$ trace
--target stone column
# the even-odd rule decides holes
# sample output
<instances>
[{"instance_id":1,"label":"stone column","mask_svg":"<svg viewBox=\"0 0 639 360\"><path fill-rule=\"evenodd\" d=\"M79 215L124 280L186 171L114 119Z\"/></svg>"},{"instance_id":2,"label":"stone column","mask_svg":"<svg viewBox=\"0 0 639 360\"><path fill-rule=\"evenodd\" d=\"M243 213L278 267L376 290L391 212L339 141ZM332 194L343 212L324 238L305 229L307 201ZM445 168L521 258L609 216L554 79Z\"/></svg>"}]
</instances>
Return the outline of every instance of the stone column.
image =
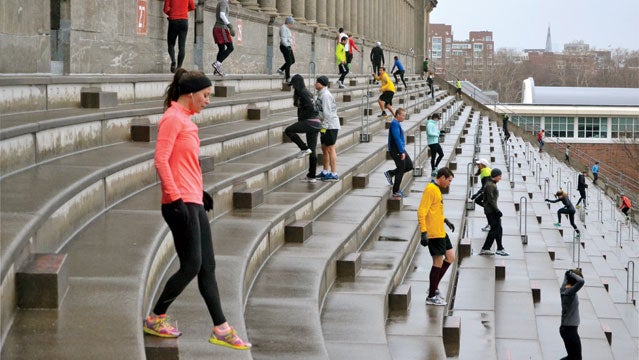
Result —
<instances>
[{"instance_id":1,"label":"stone column","mask_svg":"<svg viewBox=\"0 0 639 360\"><path fill-rule=\"evenodd\" d=\"M318 25L316 19L316 0L305 0L305 17L308 25L313 27L317 27Z\"/></svg>"},{"instance_id":2,"label":"stone column","mask_svg":"<svg viewBox=\"0 0 639 360\"><path fill-rule=\"evenodd\" d=\"M326 0L326 24L327 24L329 28L335 28L336 26L336 0Z\"/></svg>"},{"instance_id":3,"label":"stone column","mask_svg":"<svg viewBox=\"0 0 639 360\"><path fill-rule=\"evenodd\" d=\"M358 17L358 0L351 0L350 19L350 27L349 31L354 35L359 35L360 31L359 32Z\"/></svg>"},{"instance_id":4,"label":"stone column","mask_svg":"<svg viewBox=\"0 0 639 360\"><path fill-rule=\"evenodd\" d=\"M268 15L276 15L278 14L276 6L276 0L258 0L259 5L262 12Z\"/></svg>"},{"instance_id":5,"label":"stone column","mask_svg":"<svg viewBox=\"0 0 639 360\"><path fill-rule=\"evenodd\" d=\"M317 24L320 28L324 29L328 27L327 18L327 1L325 0L316 0L316 20ZM308 6L307 4L307 8L308 10Z\"/></svg>"},{"instance_id":6,"label":"stone column","mask_svg":"<svg viewBox=\"0 0 639 360\"><path fill-rule=\"evenodd\" d=\"M306 24L305 11L305 0L292 0L292 11L295 21L301 25Z\"/></svg>"},{"instance_id":7,"label":"stone column","mask_svg":"<svg viewBox=\"0 0 639 360\"><path fill-rule=\"evenodd\" d=\"M276 2L277 10L278 14L283 17L286 17L292 15L291 0L277 0Z\"/></svg>"},{"instance_id":8,"label":"stone column","mask_svg":"<svg viewBox=\"0 0 639 360\"><path fill-rule=\"evenodd\" d=\"M358 12L357 16L358 28L358 33L360 37L364 37L368 36L366 22L368 18L367 14L367 10L365 6L365 0L359 0L358 3Z\"/></svg>"},{"instance_id":9,"label":"stone column","mask_svg":"<svg viewBox=\"0 0 639 360\"><path fill-rule=\"evenodd\" d=\"M259 8L259 6L257 0L240 0L240 2L243 8L245 8L253 10L258 10Z\"/></svg>"},{"instance_id":10,"label":"stone column","mask_svg":"<svg viewBox=\"0 0 639 360\"><path fill-rule=\"evenodd\" d=\"M433 8L426 8L427 4L430 4L430 0L414 0L415 11L414 12L414 38L413 45L415 53L415 67L416 73L420 73L425 56L427 56L427 45L425 39L427 39L428 23L428 14Z\"/></svg>"},{"instance_id":11,"label":"stone column","mask_svg":"<svg viewBox=\"0 0 639 360\"><path fill-rule=\"evenodd\" d=\"M338 28L345 26L343 22L344 20L343 14L344 10L344 0L336 0L335 13L335 27Z\"/></svg>"},{"instance_id":12,"label":"stone column","mask_svg":"<svg viewBox=\"0 0 639 360\"><path fill-rule=\"evenodd\" d=\"M343 11L343 21L342 25L347 33L351 31L352 27L351 24L350 12L351 14L351 0L344 0Z\"/></svg>"}]
</instances>

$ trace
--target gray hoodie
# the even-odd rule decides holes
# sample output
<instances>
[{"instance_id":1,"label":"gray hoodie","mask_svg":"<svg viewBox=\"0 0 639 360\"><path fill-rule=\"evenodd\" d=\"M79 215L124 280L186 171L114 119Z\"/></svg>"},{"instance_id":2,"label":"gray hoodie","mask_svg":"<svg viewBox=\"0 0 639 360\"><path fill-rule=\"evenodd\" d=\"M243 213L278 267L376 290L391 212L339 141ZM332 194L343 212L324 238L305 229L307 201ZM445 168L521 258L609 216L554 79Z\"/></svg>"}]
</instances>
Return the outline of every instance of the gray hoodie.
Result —
<instances>
[{"instance_id":1,"label":"gray hoodie","mask_svg":"<svg viewBox=\"0 0 639 360\"><path fill-rule=\"evenodd\" d=\"M333 96L330 92L326 86L321 91L320 89L316 102L316 109L318 110L320 118L322 121L322 127L326 129L340 129L339 118L337 112L337 106L335 100Z\"/></svg>"},{"instance_id":2,"label":"gray hoodie","mask_svg":"<svg viewBox=\"0 0 639 360\"><path fill-rule=\"evenodd\" d=\"M287 25L288 24L283 24L280 28L279 34L280 40L280 44L286 47L292 47L292 34L290 30Z\"/></svg>"}]
</instances>

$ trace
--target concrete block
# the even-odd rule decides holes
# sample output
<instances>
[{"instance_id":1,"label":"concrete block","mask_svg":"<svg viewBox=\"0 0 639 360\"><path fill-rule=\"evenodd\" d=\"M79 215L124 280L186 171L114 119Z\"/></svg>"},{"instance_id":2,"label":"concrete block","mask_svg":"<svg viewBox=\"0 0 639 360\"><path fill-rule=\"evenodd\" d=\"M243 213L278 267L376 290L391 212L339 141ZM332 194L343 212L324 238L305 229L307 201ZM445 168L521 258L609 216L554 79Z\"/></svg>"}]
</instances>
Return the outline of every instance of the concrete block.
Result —
<instances>
[{"instance_id":1,"label":"concrete block","mask_svg":"<svg viewBox=\"0 0 639 360\"><path fill-rule=\"evenodd\" d=\"M406 138L406 144L410 144L415 142L415 135L407 135Z\"/></svg>"},{"instance_id":2,"label":"concrete block","mask_svg":"<svg viewBox=\"0 0 639 360\"><path fill-rule=\"evenodd\" d=\"M82 108L96 108L100 109L105 108L116 107L118 104L117 96L117 92L109 92L103 91L99 88L92 88L85 88L81 89L81 99L80 103Z\"/></svg>"},{"instance_id":3,"label":"concrete block","mask_svg":"<svg viewBox=\"0 0 639 360\"><path fill-rule=\"evenodd\" d=\"M409 306L411 299L411 286L408 284L400 284L387 296L389 296L388 300L389 304L389 310L393 311L396 310L407 310Z\"/></svg>"},{"instance_id":4,"label":"concrete block","mask_svg":"<svg viewBox=\"0 0 639 360\"><path fill-rule=\"evenodd\" d=\"M447 357L456 357L459 355L459 351L461 335L461 317L455 316L445 316L443 323L443 329L442 334L445 351Z\"/></svg>"},{"instance_id":5,"label":"concrete block","mask_svg":"<svg viewBox=\"0 0 639 360\"><path fill-rule=\"evenodd\" d=\"M490 151L491 153L494 152L495 148L495 147L491 145L490 147Z\"/></svg>"},{"instance_id":6,"label":"concrete block","mask_svg":"<svg viewBox=\"0 0 639 360\"><path fill-rule=\"evenodd\" d=\"M236 92L234 86L219 85L215 85L217 86L214 86L215 97L230 97L234 96Z\"/></svg>"},{"instance_id":7,"label":"concrete block","mask_svg":"<svg viewBox=\"0 0 639 360\"><path fill-rule=\"evenodd\" d=\"M495 161L495 156L491 155L490 160L491 163L494 163Z\"/></svg>"},{"instance_id":8,"label":"concrete block","mask_svg":"<svg viewBox=\"0 0 639 360\"><path fill-rule=\"evenodd\" d=\"M495 262L495 279L497 280L501 280L505 279L506 271L505 264L503 260L500 260Z\"/></svg>"},{"instance_id":9,"label":"concrete block","mask_svg":"<svg viewBox=\"0 0 639 360\"><path fill-rule=\"evenodd\" d=\"M146 358L149 360L178 360L179 358L178 338L163 338L147 334L144 335L145 350Z\"/></svg>"},{"instance_id":10,"label":"concrete block","mask_svg":"<svg viewBox=\"0 0 639 360\"><path fill-rule=\"evenodd\" d=\"M361 173L359 174L353 175L352 179L353 179L352 187L358 189L364 188L368 185L369 179L369 174L367 173Z\"/></svg>"},{"instance_id":11,"label":"concrete block","mask_svg":"<svg viewBox=\"0 0 639 360\"><path fill-rule=\"evenodd\" d=\"M472 252L471 245L471 239L467 237L465 237L460 240L458 247L458 257L461 264L462 259L466 257L470 257Z\"/></svg>"},{"instance_id":12,"label":"concrete block","mask_svg":"<svg viewBox=\"0 0 639 360\"><path fill-rule=\"evenodd\" d=\"M458 155L462 153L462 148L460 147L456 147L455 150L455 154Z\"/></svg>"},{"instance_id":13,"label":"concrete block","mask_svg":"<svg viewBox=\"0 0 639 360\"><path fill-rule=\"evenodd\" d=\"M68 289L68 278L66 266L66 254L35 254L32 259L25 264L16 274L16 288L17 304L19 308L26 309L55 309L59 307Z\"/></svg>"},{"instance_id":14,"label":"concrete block","mask_svg":"<svg viewBox=\"0 0 639 360\"><path fill-rule=\"evenodd\" d=\"M285 226L285 241L288 242L302 243L312 235L312 220L299 220Z\"/></svg>"},{"instance_id":15,"label":"concrete block","mask_svg":"<svg viewBox=\"0 0 639 360\"><path fill-rule=\"evenodd\" d=\"M426 131L426 125L424 124L420 124L420 131Z\"/></svg>"},{"instance_id":16,"label":"concrete block","mask_svg":"<svg viewBox=\"0 0 639 360\"><path fill-rule=\"evenodd\" d=\"M554 261L556 256L556 252L555 252L554 248L549 248L547 249L548 251L549 256L552 262L553 261Z\"/></svg>"},{"instance_id":17,"label":"concrete block","mask_svg":"<svg viewBox=\"0 0 639 360\"><path fill-rule=\"evenodd\" d=\"M608 324L602 323L602 329L604 332L606 339L610 346L611 344L612 346L612 331Z\"/></svg>"},{"instance_id":18,"label":"concrete block","mask_svg":"<svg viewBox=\"0 0 639 360\"><path fill-rule=\"evenodd\" d=\"M346 122L344 116L339 116L339 122L342 127L345 123Z\"/></svg>"},{"instance_id":19,"label":"concrete block","mask_svg":"<svg viewBox=\"0 0 639 360\"><path fill-rule=\"evenodd\" d=\"M608 279L601 279L602 284L607 292L609 292L609 283Z\"/></svg>"},{"instance_id":20,"label":"concrete block","mask_svg":"<svg viewBox=\"0 0 639 360\"><path fill-rule=\"evenodd\" d=\"M290 92L292 88L291 85L285 82L282 83L281 91L283 91Z\"/></svg>"},{"instance_id":21,"label":"concrete block","mask_svg":"<svg viewBox=\"0 0 639 360\"><path fill-rule=\"evenodd\" d=\"M248 108L247 109L247 116L248 120L259 120L266 119L269 115L269 109L266 107L250 107Z\"/></svg>"},{"instance_id":22,"label":"concrete block","mask_svg":"<svg viewBox=\"0 0 639 360\"><path fill-rule=\"evenodd\" d=\"M457 162L455 161L450 161L448 165L449 169L455 171L453 170L457 170Z\"/></svg>"},{"instance_id":23,"label":"concrete block","mask_svg":"<svg viewBox=\"0 0 639 360\"><path fill-rule=\"evenodd\" d=\"M201 155L200 157L199 155L199 161L201 169L203 174L210 172L214 170L215 165L213 156L205 156Z\"/></svg>"},{"instance_id":24,"label":"concrete block","mask_svg":"<svg viewBox=\"0 0 639 360\"><path fill-rule=\"evenodd\" d=\"M372 115L372 108L368 108L364 109L364 116L370 115L368 116Z\"/></svg>"},{"instance_id":25,"label":"concrete block","mask_svg":"<svg viewBox=\"0 0 639 360\"><path fill-rule=\"evenodd\" d=\"M259 188L260 189L247 189L235 191L233 193L233 207L236 209L251 209L263 203L263 189Z\"/></svg>"},{"instance_id":26,"label":"concrete block","mask_svg":"<svg viewBox=\"0 0 639 360\"><path fill-rule=\"evenodd\" d=\"M416 96L413 94L414 95L410 95L409 98L411 101L416 100Z\"/></svg>"},{"instance_id":27,"label":"concrete block","mask_svg":"<svg viewBox=\"0 0 639 360\"><path fill-rule=\"evenodd\" d=\"M537 219L538 224L541 224L542 220L542 216L536 216L536 221Z\"/></svg>"},{"instance_id":28,"label":"concrete block","mask_svg":"<svg viewBox=\"0 0 639 360\"><path fill-rule=\"evenodd\" d=\"M534 304L535 303L537 303L541 301L541 289L540 285L538 281L531 281L530 283L532 296Z\"/></svg>"},{"instance_id":29,"label":"concrete block","mask_svg":"<svg viewBox=\"0 0 639 360\"><path fill-rule=\"evenodd\" d=\"M519 212L520 208L520 204L518 203L514 203L515 211L518 212Z\"/></svg>"},{"instance_id":30,"label":"concrete block","mask_svg":"<svg viewBox=\"0 0 639 360\"><path fill-rule=\"evenodd\" d=\"M135 142L148 142L155 141L157 138L158 125L154 124L132 124L130 129L131 133L131 140Z\"/></svg>"},{"instance_id":31,"label":"concrete block","mask_svg":"<svg viewBox=\"0 0 639 360\"><path fill-rule=\"evenodd\" d=\"M352 95L350 94L343 94L343 102L351 102L352 100Z\"/></svg>"},{"instance_id":32,"label":"concrete block","mask_svg":"<svg viewBox=\"0 0 639 360\"><path fill-rule=\"evenodd\" d=\"M405 103L405 99L406 98L402 97L398 99L398 103L400 104L404 104Z\"/></svg>"},{"instance_id":33,"label":"concrete block","mask_svg":"<svg viewBox=\"0 0 639 360\"><path fill-rule=\"evenodd\" d=\"M387 210L390 211L400 211L402 207L403 202L403 198L399 197L395 197L391 196L387 201Z\"/></svg>"},{"instance_id":34,"label":"concrete block","mask_svg":"<svg viewBox=\"0 0 639 360\"><path fill-rule=\"evenodd\" d=\"M356 86L358 85L357 80L358 79L350 79L349 82L349 86Z\"/></svg>"},{"instance_id":35,"label":"concrete block","mask_svg":"<svg viewBox=\"0 0 639 360\"><path fill-rule=\"evenodd\" d=\"M349 280L354 281L356 276L361 268L361 257L360 253L351 253L344 256L343 258L336 261L336 273L338 277Z\"/></svg>"}]
</instances>

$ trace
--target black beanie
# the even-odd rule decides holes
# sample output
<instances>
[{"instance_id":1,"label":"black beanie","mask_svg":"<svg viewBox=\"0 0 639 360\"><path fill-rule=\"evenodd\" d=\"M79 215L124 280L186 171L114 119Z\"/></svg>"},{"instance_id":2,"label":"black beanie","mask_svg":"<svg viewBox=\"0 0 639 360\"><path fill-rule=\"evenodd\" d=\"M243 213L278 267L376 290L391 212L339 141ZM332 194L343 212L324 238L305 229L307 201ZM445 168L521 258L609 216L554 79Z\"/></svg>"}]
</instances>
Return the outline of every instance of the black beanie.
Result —
<instances>
[{"instance_id":1,"label":"black beanie","mask_svg":"<svg viewBox=\"0 0 639 360\"><path fill-rule=\"evenodd\" d=\"M494 168L493 170L492 168L491 174L491 178L492 178L502 175L502 171L500 169L496 168Z\"/></svg>"},{"instance_id":2,"label":"black beanie","mask_svg":"<svg viewBox=\"0 0 639 360\"><path fill-rule=\"evenodd\" d=\"M329 80L326 76L322 75L317 78L316 82L324 86L328 86Z\"/></svg>"},{"instance_id":3,"label":"black beanie","mask_svg":"<svg viewBox=\"0 0 639 360\"><path fill-rule=\"evenodd\" d=\"M209 78L205 76L194 76L196 77L188 76L184 76L178 81L179 89L179 94L181 95L185 94L194 93L206 88L213 86Z\"/></svg>"}]
</instances>

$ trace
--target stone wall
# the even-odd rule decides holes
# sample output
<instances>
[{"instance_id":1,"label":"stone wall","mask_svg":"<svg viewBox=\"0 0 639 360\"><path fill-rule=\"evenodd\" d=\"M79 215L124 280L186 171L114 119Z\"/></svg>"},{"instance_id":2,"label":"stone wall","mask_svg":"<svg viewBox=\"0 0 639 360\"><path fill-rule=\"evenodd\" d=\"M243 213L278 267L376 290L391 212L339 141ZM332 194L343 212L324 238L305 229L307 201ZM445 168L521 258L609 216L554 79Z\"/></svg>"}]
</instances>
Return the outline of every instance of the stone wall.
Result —
<instances>
[{"instance_id":1,"label":"stone wall","mask_svg":"<svg viewBox=\"0 0 639 360\"><path fill-rule=\"evenodd\" d=\"M50 73L50 27L50 11L48 1L38 0L1 0L0 5L0 53L2 57L0 61L0 73Z\"/></svg>"}]
</instances>

